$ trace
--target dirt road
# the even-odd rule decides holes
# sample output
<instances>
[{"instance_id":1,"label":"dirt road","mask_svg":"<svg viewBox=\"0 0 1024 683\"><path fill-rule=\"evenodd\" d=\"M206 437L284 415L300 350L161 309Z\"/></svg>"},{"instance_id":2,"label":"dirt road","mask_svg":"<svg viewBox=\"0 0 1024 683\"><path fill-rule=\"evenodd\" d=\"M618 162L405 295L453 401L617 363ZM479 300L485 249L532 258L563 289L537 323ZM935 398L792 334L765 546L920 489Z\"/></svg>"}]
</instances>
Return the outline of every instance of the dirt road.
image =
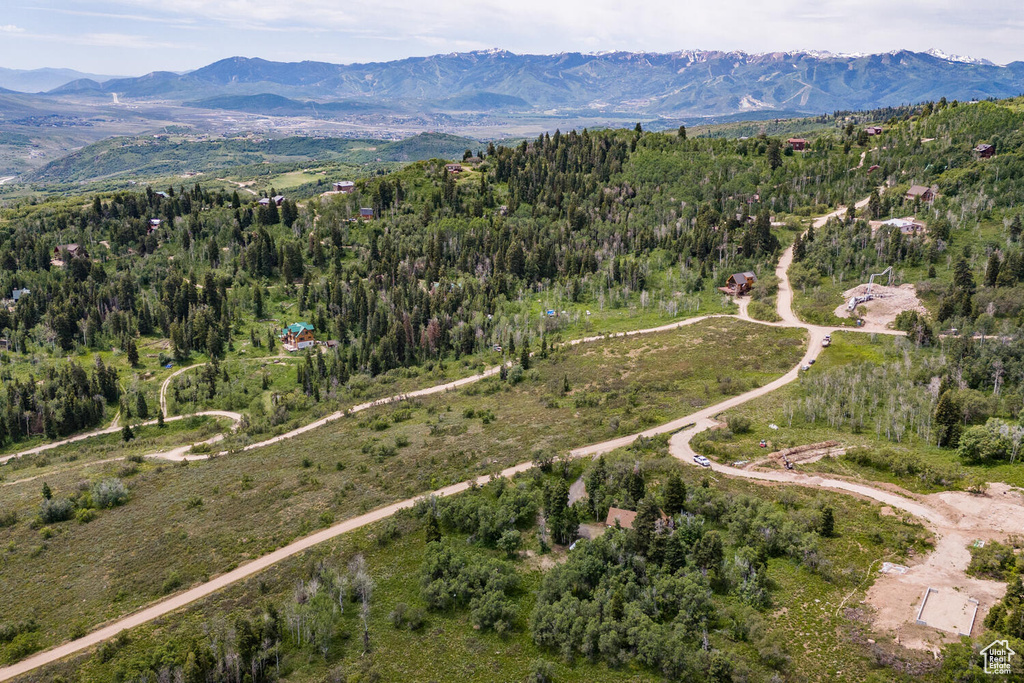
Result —
<instances>
[{"instance_id":1,"label":"dirt road","mask_svg":"<svg viewBox=\"0 0 1024 683\"><path fill-rule=\"evenodd\" d=\"M0 670L1 682L97 644L123 631L165 615L311 547L352 530L386 518L401 509L413 506L420 496L396 503L343 522L304 538L209 581L114 622L83 637ZM822 353L821 339L835 328L805 324L792 311L792 291L788 277L788 269L792 261L792 247L784 252L778 266L779 288L777 307L782 322L761 324L801 328L807 331L808 348L797 367L770 383L668 423L639 433L576 449L569 454L573 457L592 456L629 445L639 436L678 432L670 441L670 452L692 463L692 450L688 444L693 435L713 424L713 416L771 392L797 379L800 367ZM715 464L714 470L725 475L833 489L873 499L919 517L936 528L945 528L952 521L932 505L885 490L842 480L785 473L748 471ZM310 431L349 414L397 401L449 391L499 373L500 365L476 375L433 387L372 401L332 414L306 426L250 446L246 450L262 447ZM670 330L718 316L703 316L654 328L573 340L570 344L586 343L610 337L621 337ZM966 508L957 523L970 530L990 522L976 512ZM466 490L470 484L461 483L423 495L450 495ZM501 476L509 477L532 468L531 461L501 471ZM815 220L814 225L820 227L830 218L844 213L846 208L841 208ZM163 398L170 376L161 388L161 407L165 405ZM949 507L963 506L961 501L950 499ZM749 320L745 307L741 306L741 319ZM490 476L476 478L478 484L486 483ZM857 203L858 208L867 204L867 199ZM901 334L886 330L877 330L890 334ZM953 562L955 572L960 563ZM89 438L90 434L75 439ZM182 368L176 374L191 368Z\"/></svg>"}]
</instances>

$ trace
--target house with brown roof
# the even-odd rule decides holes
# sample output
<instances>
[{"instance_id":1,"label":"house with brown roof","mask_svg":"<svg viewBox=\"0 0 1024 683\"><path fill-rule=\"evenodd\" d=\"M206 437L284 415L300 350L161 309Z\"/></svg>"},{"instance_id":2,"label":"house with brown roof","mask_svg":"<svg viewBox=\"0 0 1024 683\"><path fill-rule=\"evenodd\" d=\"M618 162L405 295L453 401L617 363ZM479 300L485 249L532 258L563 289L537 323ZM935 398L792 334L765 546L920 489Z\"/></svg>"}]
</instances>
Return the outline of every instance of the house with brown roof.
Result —
<instances>
[{"instance_id":1,"label":"house with brown roof","mask_svg":"<svg viewBox=\"0 0 1024 683\"><path fill-rule=\"evenodd\" d=\"M972 150L979 158L984 159L992 158L995 152L994 145L983 143L978 145Z\"/></svg>"},{"instance_id":2,"label":"house with brown roof","mask_svg":"<svg viewBox=\"0 0 1024 683\"><path fill-rule=\"evenodd\" d=\"M787 144L791 146L794 151L804 151L808 143L807 139L797 138L791 138L787 140Z\"/></svg>"},{"instance_id":3,"label":"house with brown roof","mask_svg":"<svg viewBox=\"0 0 1024 683\"><path fill-rule=\"evenodd\" d=\"M355 189L355 183L352 181L341 181L333 183L333 191L348 194L352 193Z\"/></svg>"},{"instance_id":4,"label":"house with brown roof","mask_svg":"<svg viewBox=\"0 0 1024 683\"><path fill-rule=\"evenodd\" d=\"M65 250L71 258L78 255L81 249L79 244L75 243L56 245L53 253L55 257L59 257Z\"/></svg>"},{"instance_id":5,"label":"house with brown roof","mask_svg":"<svg viewBox=\"0 0 1024 683\"><path fill-rule=\"evenodd\" d=\"M726 283L724 290L733 295L740 296L750 291L750 290L757 280L756 276L753 272L747 271L748 272L737 273L730 275Z\"/></svg>"},{"instance_id":6,"label":"house with brown roof","mask_svg":"<svg viewBox=\"0 0 1024 683\"><path fill-rule=\"evenodd\" d=\"M463 168L461 164L457 163L450 163L445 165L446 170L451 174L457 174L462 172Z\"/></svg>"},{"instance_id":7,"label":"house with brown roof","mask_svg":"<svg viewBox=\"0 0 1024 683\"><path fill-rule=\"evenodd\" d=\"M928 187L917 185L913 185L908 191L905 198L909 201L914 201L919 199L925 202L932 202L937 194L937 186Z\"/></svg>"},{"instance_id":8,"label":"house with brown roof","mask_svg":"<svg viewBox=\"0 0 1024 683\"><path fill-rule=\"evenodd\" d=\"M609 527L615 527L616 523L623 529L632 529L633 523L636 517L637 513L634 511L611 507L609 510L606 520L605 525Z\"/></svg>"},{"instance_id":9,"label":"house with brown roof","mask_svg":"<svg viewBox=\"0 0 1024 683\"><path fill-rule=\"evenodd\" d=\"M615 527L616 525L625 530L633 528L637 512L629 510L611 507L605 522L605 526L610 527ZM662 511L659 511L659 518L656 522L655 528L656 532L660 533L667 528L672 528L673 524L672 519Z\"/></svg>"}]
</instances>

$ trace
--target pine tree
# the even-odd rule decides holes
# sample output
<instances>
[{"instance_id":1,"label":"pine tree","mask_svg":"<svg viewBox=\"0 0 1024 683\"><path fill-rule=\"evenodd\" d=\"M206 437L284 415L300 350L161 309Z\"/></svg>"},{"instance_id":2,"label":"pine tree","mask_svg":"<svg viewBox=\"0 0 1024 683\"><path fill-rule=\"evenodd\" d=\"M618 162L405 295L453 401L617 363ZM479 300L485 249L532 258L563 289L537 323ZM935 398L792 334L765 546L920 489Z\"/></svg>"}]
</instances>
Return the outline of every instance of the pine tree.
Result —
<instances>
[{"instance_id":1,"label":"pine tree","mask_svg":"<svg viewBox=\"0 0 1024 683\"><path fill-rule=\"evenodd\" d=\"M658 507L650 497L645 497L638 506L637 513L632 526L634 542L636 551L645 556L649 555L654 541L659 514Z\"/></svg>"},{"instance_id":2,"label":"pine tree","mask_svg":"<svg viewBox=\"0 0 1024 683\"><path fill-rule=\"evenodd\" d=\"M767 158L770 169L774 171L782 165L782 154L781 145L779 141L773 138L769 143L767 150Z\"/></svg>"},{"instance_id":3,"label":"pine tree","mask_svg":"<svg viewBox=\"0 0 1024 683\"><path fill-rule=\"evenodd\" d=\"M947 390L941 394L935 410L934 418L937 428L937 445L955 449L959 443L961 417L959 400L953 390Z\"/></svg>"},{"instance_id":4,"label":"pine tree","mask_svg":"<svg viewBox=\"0 0 1024 683\"><path fill-rule=\"evenodd\" d=\"M566 373L563 377L563 382L562 393L567 395L570 391L570 384Z\"/></svg>"},{"instance_id":5,"label":"pine tree","mask_svg":"<svg viewBox=\"0 0 1024 683\"><path fill-rule=\"evenodd\" d=\"M428 520L425 533L425 543L440 542L442 539L442 535L436 515L431 513Z\"/></svg>"},{"instance_id":6,"label":"pine tree","mask_svg":"<svg viewBox=\"0 0 1024 683\"><path fill-rule=\"evenodd\" d=\"M666 482L665 492L663 498L663 506L666 512L671 515L676 515L684 510L686 499L686 488L684 483L678 473L673 473Z\"/></svg>"},{"instance_id":7,"label":"pine tree","mask_svg":"<svg viewBox=\"0 0 1024 683\"><path fill-rule=\"evenodd\" d=\"M157 426L162 429L165 425L165 419L163 410L159 410L157 417Z\"/></svg>"},{"instance_id":8,"label":"pine tree","mask_svg":"<svg viewBox=\"0 0 1024 683\"><path fill-rule=\"evenodd\" d=\"M819 532L821 536L828 538L832 537L834 534L835 522L833 508L830 506L825 506L822 510Z\"/></svg>"},{"instance_id":9,"label":"pine tree","mask_svg":"<svg viewBox=\"0 0 1024 683\"><path fill-rule=\"evenodd\" d=\"M42 486L42 497L46 500L52 500L52 492L48 484L44 482Z\"/></svg>"},{"instance_id":10,"label":"pine tree","mask_svg":"<svg viewBox=\"0 0 1024 683\"><path fill-rule=\"evenodd\" d=\"M995 287L997 282L1001 264L1001 260L997 251L993 251L990 256L987 263L985 275L985 287Z\"/></svg>"},{"instance_id":11,"label":"pine tree","mask_svg":"<svg viewBox=\"0 0 1024 683\"><path fill-rule=\"evenodd\" d=\"M644 476L640 468L639 462L637 463L627 478L626 485L627 491L634 504L638 504L644 498L646 489Z\"/></svg>"},{"instance_id":12,"label":"pine tree","mask_svg":"<svg viewBox=\"0 0 1024 683\"><path fill-rule=\"evenodd\" d=\"M126 443L135 438L134 432L133 431L127 422L122 429L122 440Z\"/></svg>"},{"instance_id":13,"label":"pine tree","mask_svg":"<svg viewBox=\"0 0 1024 683\"><path fill-rule=\"evenodd\" d=\"M125 346L126 356L128 361L133 368L138 367L139 363L139 356L136 344L133 339L129 338Z\"/></svg>"},{"instance_id":14,"label":"pine tree","mask_svg":"<svg viewBox=\"0 0 1024 683\"><path fill-rule=\"evenodd\" d=\"M144 395L141 391L136 394L136 414L140 419L144 419L148 418L148 405Z\"/></svg>"}]
</instances>

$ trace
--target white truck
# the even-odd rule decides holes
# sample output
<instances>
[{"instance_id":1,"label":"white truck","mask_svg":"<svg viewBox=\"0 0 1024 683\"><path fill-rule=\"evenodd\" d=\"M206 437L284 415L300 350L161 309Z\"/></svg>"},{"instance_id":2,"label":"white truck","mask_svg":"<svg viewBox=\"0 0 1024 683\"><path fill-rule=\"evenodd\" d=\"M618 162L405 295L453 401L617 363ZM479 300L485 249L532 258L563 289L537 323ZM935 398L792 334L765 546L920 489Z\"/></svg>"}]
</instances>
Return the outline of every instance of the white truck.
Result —
<instances>
[{"instance_id":1,"label":"white truck","mask_svg":"<svg viewBox=\"0 0 1024 683\"><path fill-rule=\"evenodd\" d=\"M822 347L826 347L830 346L831 340L831 335L827 335L823 338L822 343Z\"/></svg>"}]
</instances>

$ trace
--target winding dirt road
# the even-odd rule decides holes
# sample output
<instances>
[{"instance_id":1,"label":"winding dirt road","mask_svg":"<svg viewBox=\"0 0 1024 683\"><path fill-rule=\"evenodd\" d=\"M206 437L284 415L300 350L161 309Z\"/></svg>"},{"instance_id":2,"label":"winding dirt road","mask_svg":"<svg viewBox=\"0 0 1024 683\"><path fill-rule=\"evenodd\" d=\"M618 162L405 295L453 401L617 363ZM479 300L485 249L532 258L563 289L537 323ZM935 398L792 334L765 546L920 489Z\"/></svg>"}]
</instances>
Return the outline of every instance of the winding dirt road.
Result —
<instances>
[{"instance_id":1,"label":"winding dirt road","mask_svg":"<svg viewBox=\"0 0 1024 683\"><path fill-rule=\"evenodd\" d=\"M301 539L202 584L115 621L79 639L37 654L0 670L0 681L5 681L103 642L124 630L136 627L168 614L314 546L395 514L399 510L411 507L422 497L451 495L469 489L470 482L463 482L377 509ZM1008 497L988 510L968 510L956 493L936 494L941 500L930 497L914 497L889 490L836 479L792 473L742 470L715 463L711 469L724 475L837 490L869 498L922 519L937 535L939 548L945 546L958 557L950 566L935 569L962 576L965 536L977 533L983 527L992 532L991 514L1001 514L1005 520L1017 520L1017 514L1024 506ZM807 333L807 350L797 366L774 381L681 418L639 433L572 450L571 457L595 456L630 444L639 436L676 432L670 441L670 453L692 464L693 451L689 444L693 435L715 424L713 418L720 413L767 394L797 379L802 365L819 356L822 338L837 328L805 324L792 311L793 292L787 276L792 257L792 247L783 253L776 270L779 281L777 308L781 322L772 323L750 320L742 303L739 316L702 316L654 328L585 338L567 342L572 345L605 339L672 330L715 317L734 317L760 324L804 329ZM367 402L327 416L301 428L246 447L248 451L300 435L349 414L407 399L450 391L499 373L500 365L475 375L429 388ZM8 459L117 430L106 429L3 458ZM500 476L509 477L532 468L531 461L503 470ZM842 207L813 221L816 228L846 211ZM161 410L166 406L165 393L171 377L197 366L188 366L166 379L161 389ZM240 420L240 415L224 411L200 412ZM859 328L854 331L900 335L892 330ZM487 474L473 480L479 486L492 478ZM985 594L995 594L1000 584L993 583ZM867 204L866 199L856 204L858 208ZM976 592L979 588L972 584L969 589ZM937 551L928 557L939 557Z\"/></svg>"}]
</instances>

